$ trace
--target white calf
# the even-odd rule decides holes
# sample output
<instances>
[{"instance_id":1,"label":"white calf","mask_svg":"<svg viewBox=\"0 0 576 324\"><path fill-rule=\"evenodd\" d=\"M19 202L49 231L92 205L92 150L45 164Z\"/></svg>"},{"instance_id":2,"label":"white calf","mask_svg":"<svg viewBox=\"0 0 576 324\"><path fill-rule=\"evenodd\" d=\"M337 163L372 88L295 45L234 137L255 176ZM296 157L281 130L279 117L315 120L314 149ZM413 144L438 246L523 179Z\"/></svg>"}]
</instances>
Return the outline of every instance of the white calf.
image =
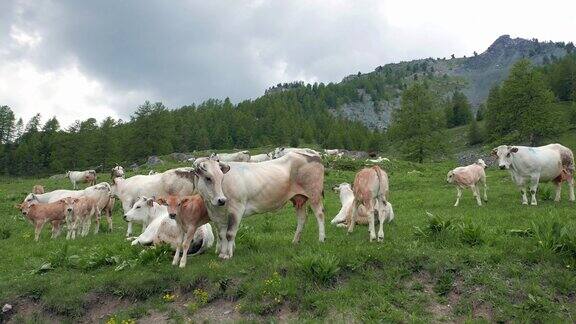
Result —
<instances>
[{"instance_id":1,"label":"white calf","mask_svg":"<svg viewBox=\"0 0 576 324\"><path fill-rule=\"evenodd\" d=\"M484 188L484 201L487 202L487 190L486 177L484 169L487 167L485 163L481 158L476 163L463 167L458 167L448 172L447 177L447 182L455 185L457 190L457 198L454 206L458 206L462 193L461 189L470 188L480 207L482 204L480 196L480 189L476 186L480 181Z\"/></svg>"}]
</instances>

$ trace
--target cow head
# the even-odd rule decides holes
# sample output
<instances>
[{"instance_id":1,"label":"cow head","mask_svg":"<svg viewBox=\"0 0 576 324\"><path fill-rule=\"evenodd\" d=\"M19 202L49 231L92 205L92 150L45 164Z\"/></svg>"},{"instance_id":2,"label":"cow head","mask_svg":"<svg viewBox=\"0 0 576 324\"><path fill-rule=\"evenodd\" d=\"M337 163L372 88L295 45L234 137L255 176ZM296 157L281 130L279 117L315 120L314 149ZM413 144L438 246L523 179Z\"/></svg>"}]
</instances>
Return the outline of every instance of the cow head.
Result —
<instances>
[{"instance_id":1,"label":"cow head","mask_svg":"<svg viewBox=\"0 0 576 324\"><path fill-rule=\"evenodd\" d=\"M35 203L28 202L24 202L20 204L15 206L15 207L21 211L23 216L27 216L31 208L34 204Z\"/></svg>"},{"instance_id":2,"label":"cow head","mask_svg":"<svg viewBox=\"0 0 576 324\"><path fill-rule=\"evenodd\" d=\"M483 159L478 159L476 163L477 164L481 166L485 169L487 168L487 166Z\"/></svg>"},{"instance_id":3,"label":"cow head","mask_svg":"<svg viewBox=\"0 0 576 324\"><path fill-rule=\"evenodd\" d=\"M514 154L518 152L518 148L513 146L501 145L494 149L493 148L491 155L496 156L498 163L499 168L503 170L505 169L509 169L512 163L512 161Z\"/></svg>"},{"instance_id":4,"label":"cow head","mask_svg":"<svg viewBox=\"0 0 576 324\"><path fill-rule=\"evenodd\" d=\"M190 199L189 197L181 197L172 195L165 198L160 198L158 199L158 203L159 203L166 206L168 210L169 217L172 219L176 219L180 214L181 208L187 204Z\"/></svg>"},{"instance_id":5,"label":"cow head","mask_svg":"<svg viewBox=\"0 0 576 324\"><path fill-rule=\"evenodd\" d=\"M119 177L124 177L124 169L122 166L118 165L115 166L115 167L111 169L111 178L113 179Z\"/></svg>"},{"instance_id":6,"label":"cow head","mask_svg":"<svg viewBox=\"0 0 576 324\"><path fill-rule=\"evenodd\" d=\"M346 183L342 183L333 187L332 190L337 193L340 193L343 189L348 188L350 188L350 184Z\"/></svg>"},{"instance_id":7,"label":"cow head","mask_svg":"<svg viewBox=\"0 0 576 324\"><path fill-rule=\"evenodd\" d=\"M130 210L124 214L123 219L128 222L133 221L137 221L142 222L148 219L150 215L150 208L153 207L154 198L138 197L136 201Z\"/></svg>"},{"instance_id":8,"label":"cow head","mask_svg":"<svg viewBox=\"0 0 576 324\"><path fill-rule=\"evenodd\" d=\"M59 203L64 205L64 209L67 215L71 215L74 209L74 205L80 200L77 198L65 197L67 198L61 199L60 198Z\"/></svg>"},{"instance_id":9,"label":"cow head","mask_svg":"<svg viewBox=\"0 0 576 324\"><path fill-rule=\"evenodd\" d=\"M228 164L224 163L213 157L207 159L203 159L197 162L193 171L197 179L197 189L204 199L205 201L209 201L213 206L225 206L227 199L224 194L222 188L222 184L225 174L230 170L230 166Z\"/></svg>"},{"instance_id":10,"label":"cow head","mask_svg":"<svg viewBox=\"0 0 576 324\"><path fill-rule=\"evenodd\" d=\"M38 197L33 193L29 193L24 200L24 203L39 202Z\"/></svg>"},{"instance_id":11,"label":"cow head","mask_svg":"<svg viewBox=\"0 0 576 324\"><path fill-rule=\"evenodd\" d=\"M274 159L280 158L284 153L285 147L279 147L274 150L274 151L269 154L271 154L271 158Z\"/></svg>"}]
</instances>

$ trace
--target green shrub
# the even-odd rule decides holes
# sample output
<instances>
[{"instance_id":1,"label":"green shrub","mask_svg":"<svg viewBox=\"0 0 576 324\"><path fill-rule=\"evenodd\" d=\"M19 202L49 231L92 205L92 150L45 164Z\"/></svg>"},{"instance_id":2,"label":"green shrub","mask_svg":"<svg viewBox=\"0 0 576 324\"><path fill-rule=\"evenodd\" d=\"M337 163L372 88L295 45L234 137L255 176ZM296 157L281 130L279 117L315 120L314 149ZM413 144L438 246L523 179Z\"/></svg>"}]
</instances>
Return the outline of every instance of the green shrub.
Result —
<instances>
[{"instance_id":1,"label":"green shrub","mask_svg":"<svg viewBox=\"0 0 576 324\"><path fill-rule=\"evenodd\" d=\"M459 233L459 237L462 243L467 244L471 246L475 246L480 245L484 243L483 233L483 229L481 226L472 224L463 224L458 225Z\"/></svg>"},{"instance_id":2,"label":"green shrub","mask_svg":"<svg viewBox=\"0 0 576 324\"><path fill-rule=\"evenodd\" d=\"M308 253L301 256L296 256L294 260L297 268L305 277L317 283L327 284L333 282L336 278L340 271L339 262L338 258L331 254L324 255Z\"/></svg>"},{"instance_id":3,"label":"green shrub","mask_svg":"<svg viewBox=\"0 0 576 324\"><path fill-rule=\"evenodd\" d=\"M426 213L428 217L427 224L422 228L415 226L414 229L415 229L414 234L418 237L425 237L434 236L439 234L450 230L453 228L452 219L434 215L428 212Z\"/></svg>"}]
</instances>

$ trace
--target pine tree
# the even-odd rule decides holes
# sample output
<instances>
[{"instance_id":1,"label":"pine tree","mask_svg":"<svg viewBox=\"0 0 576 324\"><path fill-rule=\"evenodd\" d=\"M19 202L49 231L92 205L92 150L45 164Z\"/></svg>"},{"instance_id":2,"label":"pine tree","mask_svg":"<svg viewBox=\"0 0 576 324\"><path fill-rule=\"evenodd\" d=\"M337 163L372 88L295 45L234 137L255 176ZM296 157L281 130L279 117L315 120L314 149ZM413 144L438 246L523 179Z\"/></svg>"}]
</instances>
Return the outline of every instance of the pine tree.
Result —
<instances>
[{"instance_id":1,"label":"pine tree","mask_svg":"<svg viewBox=\"0 0 576 324\"><path fill-rule=\"evenodd\" d=\"M391 137L397 142L401 142L400 149L406 158L422 163L424 160L443 152L445 148L443 141L443 127L444 121L437 107L437 99L423 84L415 83L403 92L401 105L400 109L396 110L393 115L393 121L390 130Z\"/></svg>"},{"instance_id":2,"label":"pine tree","mask_svg":"<svg viewBox=\"0 0 576 324\"><path fill-rule=\"evenodd\" d=\"M479 128L477 121L474 119L472 119L468 127L468 131L467 135L468 139L468 144L471 145L475 145L483 142L483 137Z\"/></svg>"}]
</instances>

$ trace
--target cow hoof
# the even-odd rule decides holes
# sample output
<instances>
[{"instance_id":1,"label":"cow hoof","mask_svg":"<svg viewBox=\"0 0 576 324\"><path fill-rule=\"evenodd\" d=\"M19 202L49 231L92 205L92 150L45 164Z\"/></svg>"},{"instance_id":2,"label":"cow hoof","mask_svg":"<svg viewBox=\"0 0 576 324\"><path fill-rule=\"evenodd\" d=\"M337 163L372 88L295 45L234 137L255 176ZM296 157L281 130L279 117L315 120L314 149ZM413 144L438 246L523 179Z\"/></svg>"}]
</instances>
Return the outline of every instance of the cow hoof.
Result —
<instances>
[{"instance_id":1,"label":"cow hoof","mask_svg":"<svg viewBox=\"0 0 576 324\"><path fill-rule=\"evenodd\" d=\"M378 237L378 242L383 242L384 241L384 237Z\"/></svg>"},{"instance_id":2,"label":"cow hoof","mask_svg":"<svg viewBox=\"0 0 576 324\"><path fill-rule=\"evenodd\" d=\"M222 253L219 254L219 258L222 258L220 259L226 260L230 258L229 255Z\"/></svg>"},{"instance_id":3,"label":"cow hoof","mask_svg":"<svg viewBox=\"0 0 576 324\"><path fill-rule=\"evenodd\" d=\"M180 263L179 266L179 268L185 268L186 264Z\"/></svg>"}]
</instances>

